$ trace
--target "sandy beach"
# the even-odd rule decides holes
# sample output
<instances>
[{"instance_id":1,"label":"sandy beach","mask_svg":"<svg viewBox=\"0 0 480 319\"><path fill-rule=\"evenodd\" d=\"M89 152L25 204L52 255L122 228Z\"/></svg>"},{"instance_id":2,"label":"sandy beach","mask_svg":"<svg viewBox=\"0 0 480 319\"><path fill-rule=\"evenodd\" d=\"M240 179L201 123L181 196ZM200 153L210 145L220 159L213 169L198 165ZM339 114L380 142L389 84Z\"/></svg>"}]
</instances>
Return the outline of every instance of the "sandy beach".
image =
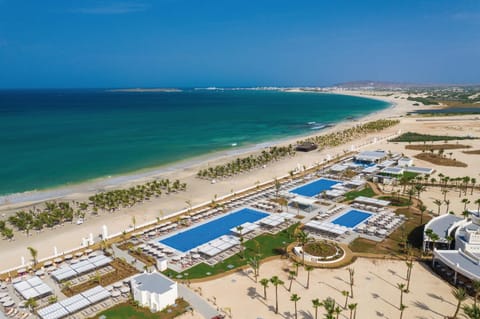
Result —
<instances>
[{"instance_id":1,"label":"sandy beach","mask_svg":"<svg viewBox=\"0 0 480 319\"><path fill-rule=\"evenodd\" d=\"M29 237L22 233L16 233L14 241L1 240L0 247L3 257L0 262L0 270L19 266L22 255L28 262L29 254L26 247L35 246L38 250L39 259L52 255L56 246L59 253L79 246L83 238L88 237L91 232L96 239L101 232L102 225L107 225L111 234L121 232L131 225L131 217L135 215L137 226L162 216L165 217L188 206L187 202L196 205L231 193L287 174L291 170L303 165L310 166L322 161L329 155L342 154L350 149L351 145L359 145L370 142L376 137L385 137L390 136L399 130L408 131L457 135L475 134L480 135L478 123L472 116L463 116L463 122L449 120L429 122L420 122L417 117L405 117L406 112L419 108L405 98L405 94L395 94L391 96L368 95L368 92L357 92L336 91L333 93L348 94L376 98L392 103L392 107L370 115L358 121L346 121L326 130L322 133L340 130L359 123L380 118L397 118L401 120L400 124L376 134L371 134L348 144L337 147L309 153L299 153L292 159L285 159L272 163L265 168L259 169L223 180L218 180L215 184L196 178L198 169L228 161L238 155L221 154L218 158L210 158L178 168L167 169L155 176L172 179L179 179L189 185L187 191L158 198L130 208L122 209L113 213L102 213L97 216L88 215L84 225L67 224L53 228L31 233ZM474 164L478 162L477 155L467 155L456 149L453 155L469 165L465 168L440 167L437 171L452 176L479 176ZM410 155L417 152L405 150L403 144L395 144L384 141L379 143L369 145L366 149L385 149ZM90 184L77 188L74 193L62 196L62 200L83 201L93 192ZM24 207L33 204L29 202L3 205L0 209L4 218L20 207ZM123 187L146 182L153 177L149 175L133 181L129 180ZM467 141L475 149L480 148L478 140ZM432 164L416 160L417 166L432 167ZM427 206L431 198L435 198L437 194L427 194ZM285 144L296 142L298 137L280 143ZM452 204L452 210L456 207Z\"/></svg>"},{"instance_id":2,"label":"sandy beach","mask_svg":"<svg viewBox=\"0 0 480 319\"><path fill-rule=\"evenodd\" d=\"M291 294L296 293L301 299L297 302L298 318L314 318L314 311L311 300L318 298L321 301L328 297L334 298L340 307L344 306L345 298L342 294L342 290L350 290L348 272L346 268L334 269L316 269L311 272L310 283L310 289L305 289L307 272L300 268L298 276L293 283L291 293L287 289L289 284L288 275L285 269L292 269L291 261L283 260L275 260L262 265L260 269L260 278L270 278L277 275L285 284L278 287L279 315L274 314L275 304L275 290L271 284L267 289L267 300L263 298L263 288L259 283L255 283L249 270L235 273L219 279L191 285L196 288L200 287L203 297L216 302L217 306L223 309L227 308L231 309L232 318L294 318L294 306L290 299ZM355 271L354 298L347 303L357 303L357 319L382 318L399 318L400 291L397 287L397 283L405 283L406 267L403 261L368 259L360 258L351 266ZM435 275L423 264L415 263L413 267L410 288L410 293L404 294L403 302L407 307L404 312L403 318L443 318L454 313L456 305L456 301L450 292L451 287L441 279ZM342 311L339 318L349 318L349 309ZM324 311L321 306L318 310L319 318L323 318Z\"/></svg>"}]
</instances>

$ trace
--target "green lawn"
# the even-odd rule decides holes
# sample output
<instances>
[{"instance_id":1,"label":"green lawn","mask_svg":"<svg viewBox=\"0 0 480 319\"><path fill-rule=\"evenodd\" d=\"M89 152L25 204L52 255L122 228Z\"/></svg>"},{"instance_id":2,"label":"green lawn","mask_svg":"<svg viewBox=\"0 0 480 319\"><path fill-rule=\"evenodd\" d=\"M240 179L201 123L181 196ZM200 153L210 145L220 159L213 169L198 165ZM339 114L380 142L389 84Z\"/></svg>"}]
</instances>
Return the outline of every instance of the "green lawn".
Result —
<instances>
[{"instance_id":1,"label":"green lawn","mask_svg":"<svg viewBox=\"0 0 480 319\"><path fill-rule=\"evenodd\" d=\"M243 252L235 255L213 266L213 267L203 263L193 267L180 274L170 269L164 270L165 275L176 278L179 274L183 278L196 279L206 277L222 273L224 272L247 264L248 259L252 256L258 255L260 259L282 254L285 247L294 241L293 233L298 224L294 224L287 229L282 231L275 235L264 234L245 242L245 260L243 257Z\"/></svg>"},{"instance_id":2,"label":"green lawn","mask_svg":"<svg viewBox=\"0 0 480 319\"><path fill-rule=\"evenodd\" d=\"M371 197L375 196L375 194L373 190L368 186L363 189L359 191L352 191L345 194L345 200L348 201L355 199L355 198L360 196Z\"/></svg>"},{"instance_id":3,"label":"green lawn","mask_svg":"<svg viewBox=\"0 0 480 319\"><path fill-rule=\"evenodd\" d=\"M149 309L137 307L129 303L122 303L100 313L94 318L97 319L103 315L108 319L172 319L186 312L189 306L187 302L182 299L177 299L176 305L167 308L159 312L155 313L150 312Z\"/></svg>"}]
</instances>

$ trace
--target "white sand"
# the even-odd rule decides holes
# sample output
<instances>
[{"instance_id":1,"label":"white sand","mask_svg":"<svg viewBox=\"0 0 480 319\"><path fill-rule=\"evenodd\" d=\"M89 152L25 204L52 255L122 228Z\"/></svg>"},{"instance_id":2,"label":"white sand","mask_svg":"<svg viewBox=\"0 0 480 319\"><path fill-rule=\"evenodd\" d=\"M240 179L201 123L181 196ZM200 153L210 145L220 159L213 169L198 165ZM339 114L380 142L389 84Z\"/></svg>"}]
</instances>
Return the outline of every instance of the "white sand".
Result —
<instances>
[{"instance_id":1,"label":"white sand","mask_svg":"<svg viewBox=\"0 0 480 319\"><path fill-rule=\"evenodd\" d=\"M274 311L275 303L275 289L271 284L267 290L267 300L263 300L263 288L259 283L255 283L250 273L239 272L216 280L191 285L196 288L200 287L204 297L212 300L215 296L217 305L223 309L231 308L232 318L293 318L294 304L289 300L292 293L298 294L301 298L297 305L298 309L298 318L313 318L314 313L311 300L317 298L321 300L331 296L343 307L345 300L340 291L350 289L348 272L346 268L336 269L317 269L311 272L310 289L305 289L306 281L306 272L300 267L298 278L293 282L292 291L287 292L289 282L284 269L294 269L287 260L275 260L262 265L260 269L260 278L270 278L276 274L285 282L285 286L278 286L279 304L279 314L275 315ZM400 314L399 308L400 292L396 283L404 283L407 269L403 261L373 260L360 258L351 266L355 271L354 299L348 303L358 303L357 319L383 318L399 318ZM451 288L441 279L432 274L424 265L416 263L413 268L410 286L410 293L404 295L403 303L407 306L403 318L442 318L455 312L456 301L450 292ZM339 318L349 318L349 310L342 312ZM319 318L323 318L324 310L319 308Z\"/></svg>"}]
</instances>

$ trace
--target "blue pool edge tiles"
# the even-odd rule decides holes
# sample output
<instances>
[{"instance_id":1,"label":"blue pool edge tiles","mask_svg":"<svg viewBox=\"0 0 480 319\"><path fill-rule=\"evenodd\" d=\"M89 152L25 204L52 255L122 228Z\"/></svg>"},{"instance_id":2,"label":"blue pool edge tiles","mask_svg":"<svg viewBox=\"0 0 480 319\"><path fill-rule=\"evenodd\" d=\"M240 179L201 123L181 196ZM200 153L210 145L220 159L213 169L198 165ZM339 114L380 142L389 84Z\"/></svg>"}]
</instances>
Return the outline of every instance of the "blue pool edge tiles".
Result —
<instances>
[{"instance_id":1,"label":"blue pool edge tiles","mask_svg":"<svg viewBox=\"0 0 480 319\"><path fill-rule=\"evenodd\" d=\"M330 190L334 184L335 185L342 182L341 181L330 179L325 178L321 178L301 186L295 188L290 190L289 192L295 194L303 196L312 197L313 197L323 192L323 191Z\"/></svg>"},{"instance_id":2,"label":"blue pool edge tiles","mask_svg":"<svg viewBox=\"0 0 480 319\"><path fill-rule=\"evenodd\" d=\"M192 227L163 239L162 238L159 242L179 251L184 252L190 251L190 250L215 239L223 235L229 234L231 229L247 222L253 223L270 215L264 212L248 208L243 208L241 209L220 217L206 222L200 225Z\"/></svg>"},{"instance_id":3,"label":"blue pool edge tiles","mask_svg":"<svg viewBox=\"0 0 480 319\"><path fill-rule=\"evenodd\" d=\"M339 225L350 228L354 228L365 221L373 215L373 214L368 212L351 209L339 216L330 222L337 225Z\"/></svg>"}]
</instances>

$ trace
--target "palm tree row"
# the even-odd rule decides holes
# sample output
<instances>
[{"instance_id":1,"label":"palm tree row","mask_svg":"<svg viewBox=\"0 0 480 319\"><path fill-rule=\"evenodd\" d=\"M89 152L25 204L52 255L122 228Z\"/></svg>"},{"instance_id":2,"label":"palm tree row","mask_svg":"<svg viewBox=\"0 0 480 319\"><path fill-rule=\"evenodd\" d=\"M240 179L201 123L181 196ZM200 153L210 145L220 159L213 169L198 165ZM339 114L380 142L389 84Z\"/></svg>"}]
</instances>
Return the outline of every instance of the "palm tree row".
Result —
<instances>
[{"instance_id":1,"label":"palm tree row","mask_svg":"<svg viewBox=\"0 0 480 319\"><path fill-rule=\"evenodd\" d=\"M68 202L54 202L56 201L45 202L43 209L36 207L27 211L23 210L17 212L8 218L8 222L19 231L25 231L28 236L31 229L39 231L45 227L50 228L57 225L72 221L74 217L84 218L88 211L95 214L100 210L112 212L122 207L131 207L136 204L155 197L159 197L163 193L169 194L169 193L186 190L186 183L182 183L178 180L171 182L168 178L151 182L126 189L115 190L98 193L90 197L88 202L75 202L72 204ZM13 230L7 227L5 221L0 221L0 232L5 238L13 238Z\"/></svg>"},{"instance_id":2,"label":"palm tree row","mask_svg":"<svg viewBox=\"0 0 480 319\"><path fill-rule=\"evenodd\" d=\"M407 177L403 176L400 180L400 184L405 186L405 185L417 183L437 187L441 187L441 190L445 197L451 188L456 188L459 192L459 197L461 197L462 193L466 196L469 191L471 196L473 192L477 186L477 182L476 178L467 176L459 177L450 177L441 173L438 174L438 178L432 177L428 174L422 175L418 175L414 177Z\"/></svg>"},{"instance_id":3,"label":"palm tree row","mask_svg":"<svg viewBox=\"0 0 480 319\"><path fill-rule=\"evenodd\" d=\"M162 179L162 180L150 182L125 189L115 190L99 193L89 197L90 203L95 214L99 210L109 211L111 212L117 210L122 207L131 207L138 203L148 200L154 197L158 197L163 193L169 194L169 193L186 190L186 183L182 183L178 180L176 180L172 183L169 179Z\"/></svg>"},{"instance_id":4,"label":"palm tree row","mask_svg":"<svg viewBox=\"0 0 480 319\"><path fill-rule=\"evenodd\" d=\"M75 209L67 202L45 202L45 206L43 210L36 208L31 209L27 211L22 210L17 212L8 218L9 223L15 227L20 231L25 231L28 235L31 229L40 230L45 227L52 227L59 224L73 220L75 213Z\"/></svg>"},{"instance_id":5,"label":"palm tree row","mask_svg":"<svg viewBox=\"0 0 480 319\"><path fill-rule=\"evenodd\" d=\"M219 165L198 171L197 177L209 179L232 176L256 168L263 166L269 163L289 156L293 156L295 152L294 148L291 144L287 146L271 147L267 150L263 150L260 154L236 159L222 165Z\"/></svg>"},{"instance_id":6,"label":"palm tree row","mask_svg":"<svg viewBox=\"0 0 480 319\"><path fill-rule=\"evenodd\" d=\"M364 124L360 124L350 128L344 130L323 135L316 136L308 138L304 141L297 142L300 144L306 142L312 142L316 144L321 148L329 147L333 147L344 144L367 134L380 131L384 129L395 125L400 122L397 120L391 120L382 119L374 121L368 122Z\"/></svg>"}]
</instances>

